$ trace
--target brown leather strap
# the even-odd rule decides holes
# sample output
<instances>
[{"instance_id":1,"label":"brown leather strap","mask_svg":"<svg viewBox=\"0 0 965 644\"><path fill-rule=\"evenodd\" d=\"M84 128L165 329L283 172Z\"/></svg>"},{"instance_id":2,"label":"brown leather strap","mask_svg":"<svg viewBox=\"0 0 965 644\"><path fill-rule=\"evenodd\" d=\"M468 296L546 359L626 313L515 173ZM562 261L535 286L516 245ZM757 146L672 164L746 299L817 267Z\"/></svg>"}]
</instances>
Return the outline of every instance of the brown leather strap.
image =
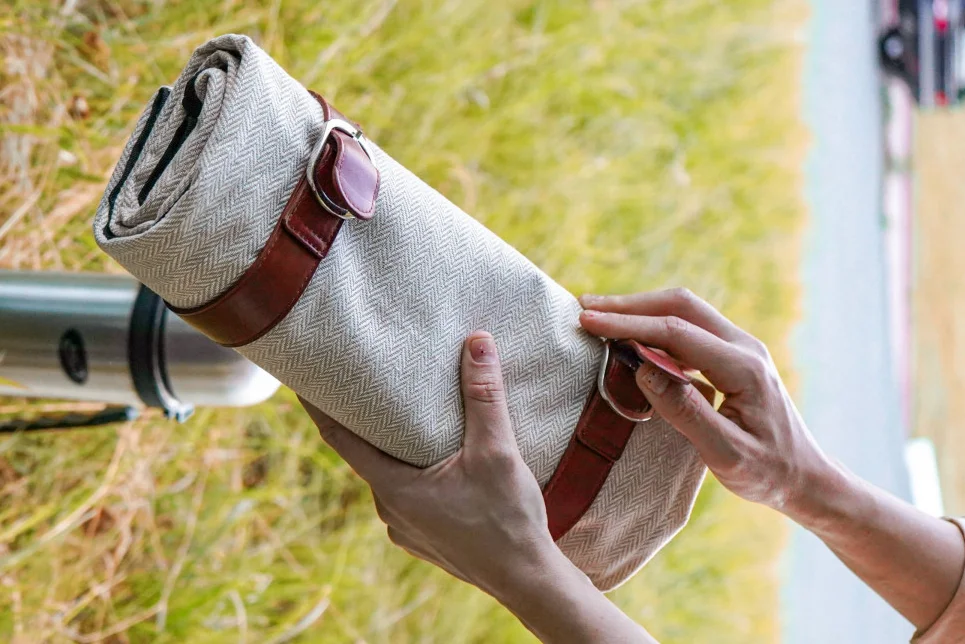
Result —
<instances>
[{"instance_id":1,"label":"brown leather strap","mask_svg":"<svg viewBox=\"0 0 965 644\"><path fill-rule=\"evenodd\" d=\"M554 540L558 540L576 524L589 508L602 488L613 466L622 455L637 424L616 412L595 387L584 409L570 442L553 475L543 491L550 532ZM605 368L604 384L611 398L627 415L642 416L652 408L635 382L635 372L642 359L646 359L677 381L687 381L687 377L666 354L654 354L654 350L632 341L624 341L619 344Z\"/></svg>"},{"instance_id":2,"label":"brown leather strap","mask_svg":"<svg viewBox=\"0 0 965 644\"><path fill-rule=\"evenodd\" d=\"M210 303L194 308L169 307L187 322L219 344L230 347L244 346L260 338L285 317L301 296L322 259L326 256L343 223L343 219L324 209L311 192L306 177L301 177L266 244L255 261L234 285ZM315 180L319 188L337 204L359 219L372 217L379 187L379 173L357 140L336 129L323 147L315 168ZM325 120L345 118L318 95L311 93L322 106Z\"/></svg>"}]
</instances>

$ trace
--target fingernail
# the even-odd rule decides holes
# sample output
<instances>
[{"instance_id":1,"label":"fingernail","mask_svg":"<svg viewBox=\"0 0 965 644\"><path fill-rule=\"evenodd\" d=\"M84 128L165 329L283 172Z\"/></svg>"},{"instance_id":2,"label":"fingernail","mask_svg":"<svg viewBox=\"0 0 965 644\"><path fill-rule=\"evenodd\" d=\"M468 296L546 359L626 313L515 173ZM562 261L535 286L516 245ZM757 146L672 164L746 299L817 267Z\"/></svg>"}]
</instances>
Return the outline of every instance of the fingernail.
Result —
<instances>
[{"instance_id":1,"label":"fingernail","mask_svg":"<svg viewBox=\"0 0 965 644\"><path fill-rule=\"evenodd\" d=\"M592 294L583 294L579 299L582 304L587 307L599 304L603 298L600 296Z\"/></svg>"},{"instance_id":2,"label":"fingernail","mask_svg":"<svg viewBox=\"0 0 965 644\"><path fill-rule=\"evenodd\" d=\"M583 315L589 318L597 318L603 315L602 314L602 313L598 311L592 310L586 310L582 312Z\"/></svg>"},{"instance_id":3,"label":"fingernail","mask_svg":"<svg viewBox=\"0 0 965 644\"><path fill-rule=\"evenodd\" d=\"M666 390L670 383L670 379L659 369L645 361L638 370L638 382L648 391L658 395L663 394Z\"/></svg>"},{"instance_id":4,"label":"fingernail","mask_svg":"<svg viewBox=\"0 0 965 644\"><path fill-rule=\"evenodd\" d=\"M494 340L488 336L476 338L471 342L470 349L471 354L475 362L483 364L490 364L496 362L496 348Z\"/></svg>"}]
</instances>

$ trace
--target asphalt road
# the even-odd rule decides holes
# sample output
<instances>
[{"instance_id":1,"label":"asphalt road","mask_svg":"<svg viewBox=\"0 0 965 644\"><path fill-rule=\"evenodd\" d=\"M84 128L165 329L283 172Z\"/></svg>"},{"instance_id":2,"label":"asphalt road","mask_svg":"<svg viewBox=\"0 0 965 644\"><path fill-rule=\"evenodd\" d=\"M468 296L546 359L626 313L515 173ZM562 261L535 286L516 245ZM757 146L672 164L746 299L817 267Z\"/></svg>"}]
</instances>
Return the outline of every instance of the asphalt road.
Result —
<instances>
[{"instance_id":1,"label":"asphalt road","mask_svg":"<svg viewBox=\"0 0 965 644\"><path fill-rule=\"evenodd\" d=\"M806 421L822 446L859 475L905 498L909 498L907 476L902 457L905 437L889 332L886 259L882 213L883 156L881 91L875 56L876 13L872 0L812 0L804 83L804 115L813 137L806 172L806 194L809 212L802 277L804 286L804 315L794 338L796 367L801 381L796 397ZM912 627L854 577L816 538L795 527L784 562L783 611L783 641L792 644L888 644L909 641Z\"/></svg>"}]
</instances>

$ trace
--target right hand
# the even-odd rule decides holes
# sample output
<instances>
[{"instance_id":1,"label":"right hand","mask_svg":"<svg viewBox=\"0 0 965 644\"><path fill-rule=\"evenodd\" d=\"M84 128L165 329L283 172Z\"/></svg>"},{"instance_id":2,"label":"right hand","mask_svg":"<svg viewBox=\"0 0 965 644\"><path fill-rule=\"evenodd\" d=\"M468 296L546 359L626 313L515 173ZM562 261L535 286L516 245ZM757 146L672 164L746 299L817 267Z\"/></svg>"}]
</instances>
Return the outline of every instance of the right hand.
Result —
<instances>
[{"instance_id":1,"label":"right hand","mask_svg":"<svg viewBox=\"0 0 965 644\"><path fill-rule=\"evenodd\" d=\"M837 466L820 450L790 398L765 345L739 328L710 305L683 288L624 296L584 296L579 300L586 310L581 315L581 325L593 335L613 339L632 339L667 352L687 368L699 370L725 398L717 411L693 385L671 381L662 372L645 363L636 373L637 383L659 415L691 441L710 470L724 486L742 498L766 505L795 518L809 511L808 490L837 471Z\"/></svg>"}]
</instances>

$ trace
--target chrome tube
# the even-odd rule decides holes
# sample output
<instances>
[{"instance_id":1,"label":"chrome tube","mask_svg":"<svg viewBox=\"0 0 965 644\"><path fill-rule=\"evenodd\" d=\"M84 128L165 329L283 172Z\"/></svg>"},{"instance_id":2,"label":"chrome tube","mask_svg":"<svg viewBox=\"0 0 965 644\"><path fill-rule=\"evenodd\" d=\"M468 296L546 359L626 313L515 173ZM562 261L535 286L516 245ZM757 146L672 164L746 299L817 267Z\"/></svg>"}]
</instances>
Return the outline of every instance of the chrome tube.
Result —
<instances>
[{"instance_id":1,"label":"chrome tube","mask_svg":"<svg viewBox=\"0 0 965 644\"><path fill-rule=\"evenodd\" d=\"M83 400L139 406L164 406L155 397L187 408L193 405L214 406L245 406L264 401L278 389L279 382L232 350L217 345L165 309L158 299L130 277L119 275L0 271L0 395ZM144 302L157 306L151 315L142 311ZM152 385L158 388L157 396L150 395Z\"/></svg>"}]
</instances>

